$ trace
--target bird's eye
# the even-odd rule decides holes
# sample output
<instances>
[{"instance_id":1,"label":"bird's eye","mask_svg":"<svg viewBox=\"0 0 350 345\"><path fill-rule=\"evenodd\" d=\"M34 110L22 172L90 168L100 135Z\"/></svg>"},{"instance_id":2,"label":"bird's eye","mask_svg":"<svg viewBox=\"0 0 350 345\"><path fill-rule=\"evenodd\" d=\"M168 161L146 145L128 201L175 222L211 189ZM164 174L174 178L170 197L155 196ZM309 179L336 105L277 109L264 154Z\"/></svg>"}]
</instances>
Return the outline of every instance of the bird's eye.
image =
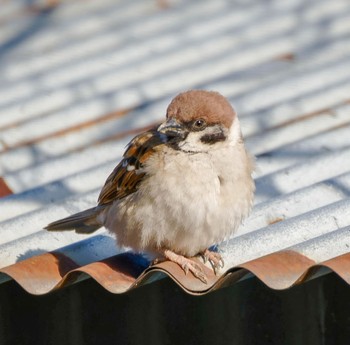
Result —
<instances>
[{"instance_id":1,"label":"bird's eye","mask_svg":"<svg viewBox=\"0 0 350 345\"><path fill-rule=\"evenodd\" d=\"M202 119L198 119L193 122L193 129L196 130L201 130L205 128L206 126L206 122Z\"/></svg>"}]
</instances>

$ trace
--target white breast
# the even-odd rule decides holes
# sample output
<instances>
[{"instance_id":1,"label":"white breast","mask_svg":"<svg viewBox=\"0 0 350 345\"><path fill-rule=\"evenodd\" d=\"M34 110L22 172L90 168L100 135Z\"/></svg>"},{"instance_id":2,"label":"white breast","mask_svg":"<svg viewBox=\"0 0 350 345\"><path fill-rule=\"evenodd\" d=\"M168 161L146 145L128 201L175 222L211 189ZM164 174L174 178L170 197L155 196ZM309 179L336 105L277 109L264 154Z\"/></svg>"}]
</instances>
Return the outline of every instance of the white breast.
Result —
<instances>
[{"instance_id":1,"label":"white breast","mask_svg":"<svg viewBox=\"0 0 350 345\"><path fill-rule=\"evenodd\" d=\"M109 210L105 219L105 226L117 235L118 244L129 246L136 250L156 251L160 248L165 249L170 249L180 254L192 256L214 244L221 241L234 232L242 220L249 212L253 200L254 184L251 177L252 164L241 142L233 146L225 145L211 153L204 153L188 154L181 151L167 150L152 156L145 168L148 177L140 185L139 190L135 193L114 204Z\"/></svg>"}]
</instances>

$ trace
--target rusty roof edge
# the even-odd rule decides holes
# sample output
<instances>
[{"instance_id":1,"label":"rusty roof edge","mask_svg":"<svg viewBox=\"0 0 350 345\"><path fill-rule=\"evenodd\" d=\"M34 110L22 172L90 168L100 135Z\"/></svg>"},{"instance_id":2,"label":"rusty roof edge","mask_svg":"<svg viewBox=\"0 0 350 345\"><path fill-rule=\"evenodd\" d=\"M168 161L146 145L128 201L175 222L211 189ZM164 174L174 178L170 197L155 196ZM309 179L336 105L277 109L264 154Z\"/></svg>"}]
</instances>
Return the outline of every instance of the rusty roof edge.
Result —
<instances>
[{"instance_id":1,"label":"rusty roof edge","mask_svg":"<svg viewBox=\"0 0 350 345\"><path fill-rule=\"evenodd\" d=\"M4 197L5 196L13 194L13 193L12 189L8 186L8 184L5 180L4 178L0 177L0 198Z\"/></svg>"},{"instance_id":2,"label":"rusty roof edge","mask_svg":"<svg viewBox=\"0 0 350 345\"><path fill-rule=\"evenodd\" d=\"M158 280L169 277L186 292L193 295L203 295L210 292L254 276L270 288L276 290L288 289L305 281L319 277L330 272L334 272L349 285L350 283L350 273L348 269L350 262L350 252L317 264L306 256L292 250L283 250L250 261L229 269L220 276L215 276L211 269L204 265L197 257L193 259L201 264L208 277L208 284L203 283L190 274L186 275L178 265L168 261L146 268L148 261L140 255L129 252L117 255L80 267L72 260L59 252L52 252L43 254L4 268L0 270L0 277L5 281L8 276L17 282L24 290L33 295L43 295L65 286L71 285L89 277L93 279L111 293L119 294Z\"/></svg>"}]
</instances>

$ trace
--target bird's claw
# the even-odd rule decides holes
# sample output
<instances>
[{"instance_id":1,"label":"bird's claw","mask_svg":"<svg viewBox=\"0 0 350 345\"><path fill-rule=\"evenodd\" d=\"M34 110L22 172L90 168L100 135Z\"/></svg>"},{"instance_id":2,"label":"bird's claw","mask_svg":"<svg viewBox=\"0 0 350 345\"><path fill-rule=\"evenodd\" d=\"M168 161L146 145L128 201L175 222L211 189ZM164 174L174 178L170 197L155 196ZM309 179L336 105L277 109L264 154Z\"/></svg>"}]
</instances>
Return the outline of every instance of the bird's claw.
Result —
<instances>
[{"instance_id":1,"label":"bird's claw","mask_svg":"<svg viewBox=\"0 0 350 345\"><path fill-rule=\"evenodd\" d=\"M204 253L201 253L200 256L202 257L204 264L206 264L208 260L207 256L204 255Z\"/></svg>"},{"instance_id":2,"label":"bird's claw","mask_svg":"<svg viewBox=\"0 0 350 345\"><path fill-rule=\"evenodd\" d=\"M206 249L201 255L203 259L203 260L205 264L208 260L216 276L218 274L219 270L219 269L224 267L224 261L219 253L210 251L209 249Z\"/></svg>"},{"instance_id":3,"label":"bird's claw","mask_svg":"<svg viewBox=\"0 0 350 345\"><path fill-rule=\"evenodd\" d=\"M205 284L207 284L207 278L200 264L196 263L195 261L185 257L181 255L179 255L169 250L165 250L164 252L164 256L171 261L172 261L178 264L183 270L186 275L190 272L197 278Z\"/></svg>"},{"instance_id":4,"label":"bird's claw","mask_svg":"<svg viewBox=\"0 0 350 345\"><path fill-rule=\"evenodd\" d=\"M165 261L167 259L161 258L155 258L155 259L151 261L151 266L159 264Z\"/></svg>"},{"instance_id":5,"label":"bird's claw","mask_svg":"<svg viewBox=\"0 0 350 345\"><path fill-rule=\"evenodd\" d=\"M203 283L207 284L207 278L204 272L202 267L198 264L192 260L185 258L184 257L185 261L180 265L184 271L186 275L190 272L197 278L203 282Z\"/></svg>"}]
</instances>

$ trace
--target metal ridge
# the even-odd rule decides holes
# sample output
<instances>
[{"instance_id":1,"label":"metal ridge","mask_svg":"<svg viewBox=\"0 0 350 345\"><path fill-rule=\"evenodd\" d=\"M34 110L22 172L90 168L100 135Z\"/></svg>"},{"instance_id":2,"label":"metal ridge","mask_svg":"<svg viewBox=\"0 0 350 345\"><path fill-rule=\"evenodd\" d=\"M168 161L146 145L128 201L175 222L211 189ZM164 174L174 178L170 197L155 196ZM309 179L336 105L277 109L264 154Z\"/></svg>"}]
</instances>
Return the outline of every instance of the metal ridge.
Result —
<instances>
[{"instance_id":1,"label":"metal ridge","mask_svg":"<svg viewBox=\"0 0 350 345\"><path fill-rule=\"evenodd\" d=\"M348 284L350 284L350 252L319 263L317 263L306 256L291 250L282 250L247 262L226 270L221 276L215 276L212 270L203 264L198 258L194 258L203 268L208 277L208 283L206 284L197 279L190 274L186 275L178 265L168 261L145 268L149 262L142 256L128 252L110 257L101 261L97 261L81 267L71 259L57 251L47 253L33 257L13 265L0 269L3 281L7 277L13 279L27 292L34 295L41 295L49 293L82 280L87 276L92 278L109 292L117 294L124 293L143 285L168 276L186 292L195 295L202 295L253 276L256 277L271 289L280 290L286 289L330 272L334 272Z\"/></svg>"},{"instance_id":2,"label":"metal ridge","mask_svg":"<svg viewBox=\"0 0 350 345\"><path fill-rule=\"evenodd\" d=\"M190 2L176 0L163 12L153 2L102 0L98 2L60 2L51 12L39 7L35 13L32 7L16 1L4 3L0 19L5 25L0 34L1 47L0 104L0 283L11 279L30 294L43 295L91 277L110 293L123 293L160 279L169 277L187 293L199 296L254 276L272 289L286 289L332 271L350 284L350 137L350 101L349 96L350 78L350 7L346 0L330 4L327 0L281 2L273 0L268 7L256 0L244 5L221 1ZM204 284L169 261L150 266L148 259L118 246L118 242L105 228L86 236L70 232L48 232L41 229L48 223L95 205L98 193L110 171L114 168L131 136L160 122L171 98L179 92L195 88L216 90L228 98L238 112L247 150L257 157L255 205L251 213L232 238L217 246L226 264L218 277L197 258L208 276L208 284ZM300 23L300 10L304 17Z\"/></svg>"}]
</instances>

